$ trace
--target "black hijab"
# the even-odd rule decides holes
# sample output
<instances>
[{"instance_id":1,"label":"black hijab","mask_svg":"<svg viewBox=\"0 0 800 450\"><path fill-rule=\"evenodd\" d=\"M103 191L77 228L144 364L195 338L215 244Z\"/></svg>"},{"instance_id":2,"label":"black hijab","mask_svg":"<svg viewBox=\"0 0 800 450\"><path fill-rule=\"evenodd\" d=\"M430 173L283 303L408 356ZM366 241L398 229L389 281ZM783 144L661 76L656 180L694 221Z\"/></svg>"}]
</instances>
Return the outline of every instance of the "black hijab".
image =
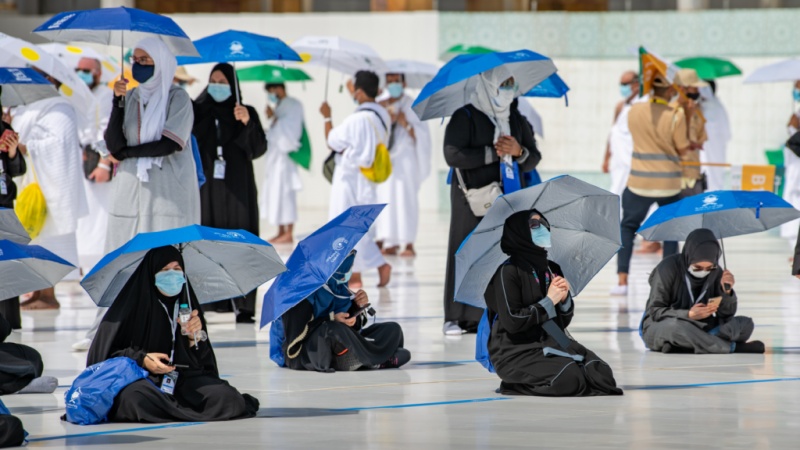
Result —
<instances>
[{"instance_id":1,"label":"black hijab","mask_svg":"<svg viewBox=\"0 0 800 450\"><path fill-rule=\"evenodd\" d=\"M207 332L206 324L203 314L192 288L187 280L186 288L179 295L172 297L163 296L155 285L155 275L171 262L176 261L185 269L184 261L180 252L173 245L151 249L145 256L109 309L100 325L88 354L87 366L121 355L117 353L129 349L148 353L157 352L169 355L173 345L172 336L178 332L175 341L175 363L189 365L191 369L217 374L216 360L208 341L201 342L198 350L190 346L186 337L179 334L179 330L171 328L170 320L176 302L187 303L192 310L197 309L204 328Z\"/></svg>"},{"instance_id":2,"label":"black hijab","mask_svg":"<svg viewBox=\"0 0 800 450\"><path fill-rule=\"evenodd\" d=\"M687 273L693 294L697 297L700 295L706 283L714 278L711 273L707 278L698 278L688 274L688 270L691 265L700 262L707 261L712 263L716 266L721 256L721 248L715 236L711 230L701 228L691 232L687 238L683 247L681 260L683 265L684 273Z\"/></svg>"},{"instance_id":3,"label":"black hijab","mask_svg":"<svg viewBox=\"0 0 800 450\"><path fill-rule=\"evenodd\" d=\"M516 212L505 220L501 242L501 250L510 257L510 263L526 271L535 273L539 279L539 283L543 294L547 291L546 279L549 268L548 255L547 250L534 244L532 240L529 222L530 218L536 214L544 218L543 214L535 210ZM544 226L549 230L550 226L544 222Z\"/></svg>"},{"instance_id":4,"label":"black hijab","mask_svg":"<svg viewBox=\"0 0 800 450\"><path fill-rule=\"evenodd\" d=\"M223 73L231 88L231 96L222 102L215 101L208 93L208 88L204 89L193 103L195 121L193 129L195 136L205 135L207 131L215 128L217 120L219 123L217 141L217 145L224 145L239 135L244 125L234 117L234 109L236 105L236 92L239 91L239 103L242 104L241 91L232 66L226 63L221 63L214 66L211 72L219 71Z\"/></svg>"}]
</instances>

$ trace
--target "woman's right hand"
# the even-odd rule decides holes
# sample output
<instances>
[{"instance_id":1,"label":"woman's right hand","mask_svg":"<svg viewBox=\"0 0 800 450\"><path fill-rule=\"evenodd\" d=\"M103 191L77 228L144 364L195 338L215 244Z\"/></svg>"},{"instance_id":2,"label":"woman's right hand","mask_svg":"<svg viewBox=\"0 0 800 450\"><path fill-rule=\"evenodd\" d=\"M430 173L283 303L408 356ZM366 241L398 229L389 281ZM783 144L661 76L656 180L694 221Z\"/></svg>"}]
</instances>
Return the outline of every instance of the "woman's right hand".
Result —
<instances>
[{"instance_id":1,"label":"woman's right hand","mask_svg":"<svg viewBox=\"0 0 800 450\"><path fill-rule=\"evenodd\" d=\"M125 96L127 92L127 88L128 80L121 78L121 79L114 83L114 93L115 97L121 97Z\"/></svg>"},{"instance_id":2,"label":"woman's right hand","mask_svg":"<svg viewBox=\"0 0 800 450\"><path fill-rule=\"evenodd\" d=\"M551 283L548 289L547 295L552 301L556 305L563 301L566 297L567 291L561 284Z\"/></svg>"},{"instance_id":3,"label":"woman's right hand","mask_svg":"<svg viewBox=\"0 0 800 450\"><path fill-rule=\"evenodd\" d=\"M156 375L160 375L165 374L171 372L175 370L175 366L170 366L162 362L162 360L169 360L169 358L166 354L158 353L149 353L145 355L144 361L145 369L149 372Z\"/></svg>"}]
</instances>

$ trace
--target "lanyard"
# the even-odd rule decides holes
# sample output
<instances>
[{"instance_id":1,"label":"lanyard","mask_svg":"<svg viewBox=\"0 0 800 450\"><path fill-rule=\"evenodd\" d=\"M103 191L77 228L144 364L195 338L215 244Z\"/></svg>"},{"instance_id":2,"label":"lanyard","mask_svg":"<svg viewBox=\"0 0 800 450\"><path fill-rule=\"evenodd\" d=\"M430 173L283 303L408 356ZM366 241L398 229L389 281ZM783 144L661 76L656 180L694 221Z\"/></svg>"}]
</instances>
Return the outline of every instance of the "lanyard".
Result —
<instances>
[{"instance_id":1,"label":"lanyard","mask_svg":"<svg viewBox=\"0 0 800 450\"><path fill-rule=\"evenodd\" d=\"M689 294L693 305L698 301L703 298L706 294L708 289L708 280L704 283L703 290L700 294L696 300L692 290L690 281L688 275L685 275L685 279L687 288Z\"/></svg>"},{"instance_id":2,"label":"lanyard","mask_svg":"<svg viewBox=\"0 0 800 450\"><path fill-rule=\"evenodd\" d=\"M653 103L660 104L664 105L669 106L669 102L665 100L660 98L655 97L650 101Z\"/></svg>"},{"instance_id":3,"label":"lanyard","mask_svg":"<svg viewBox=\"0 0 800 450\"><path fill-rule=\"evenodd\" d=\"M173 358L174 358L175 343L176 339L175 335L176 331L176 325L178 317L179 309L178 300L175 301L173 316L170 315L165 304L159 300L159 302L167 315L169 321L171 326L172 347L170 355L170 364L174 362Z\"/></svg>"}]
</instances>

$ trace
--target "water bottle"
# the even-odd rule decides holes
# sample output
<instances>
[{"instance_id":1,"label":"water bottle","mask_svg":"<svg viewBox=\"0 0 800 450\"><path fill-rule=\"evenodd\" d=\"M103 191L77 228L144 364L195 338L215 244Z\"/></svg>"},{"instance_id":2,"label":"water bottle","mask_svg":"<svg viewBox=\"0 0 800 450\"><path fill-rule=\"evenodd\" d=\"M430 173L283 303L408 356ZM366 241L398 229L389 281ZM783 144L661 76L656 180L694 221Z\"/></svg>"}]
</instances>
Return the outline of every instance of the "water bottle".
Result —
<instances>
[{"instance_id":1,"label":"water bottle","mask_svg":"<svg viewBox=\"0 0 800 450\"><path fill-rule=\"evenodd\" d=\"M184 325L188 323L191 318L191 310L187 304L180 304L179 309L179 320L182 325L181 330L181 334L185 336L187 335Z\"/></svg>"}]
</instances>

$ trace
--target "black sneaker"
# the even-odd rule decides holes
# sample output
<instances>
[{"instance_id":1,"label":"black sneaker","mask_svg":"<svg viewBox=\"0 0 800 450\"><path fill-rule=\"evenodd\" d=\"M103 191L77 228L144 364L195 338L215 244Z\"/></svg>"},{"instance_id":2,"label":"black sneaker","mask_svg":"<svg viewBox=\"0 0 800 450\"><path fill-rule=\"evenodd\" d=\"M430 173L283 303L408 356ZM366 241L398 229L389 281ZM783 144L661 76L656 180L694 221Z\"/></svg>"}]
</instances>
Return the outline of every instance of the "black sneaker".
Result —
<instances>
[{"instance_id":1,"label":"black sneaker","mask_svg":"<svg viewBox=\"0 0 800 450\"><path fill-rule=\"evenodd\" d=\"M733 353L744 353L761 354L765 353L765 346L763 342L756 340L748 342L737 342Z\"/></svg>"},{"instance_id":2,"label":"black sneaker","mask_svg":"<svg viewBox=\"0 0 800 450\"><path fill-rule=\"evenodd\" d=\"M241 311L237 314L236 319L236 323L251 324L255 323L254 317L252 312L245 311Z\"/></svg>"},{"instance_id":3,"label":"black sneaker","mask_svg":"<svg viewBox=\"0 0 800 450\"><path fill-rule=\"evenodd\" d=\"M398 348L394 355L385 362L378 367L379 369L398 368L404 365L410 361L411 355L409 351L403 348Z\"/></svg>"}]
</instances>

